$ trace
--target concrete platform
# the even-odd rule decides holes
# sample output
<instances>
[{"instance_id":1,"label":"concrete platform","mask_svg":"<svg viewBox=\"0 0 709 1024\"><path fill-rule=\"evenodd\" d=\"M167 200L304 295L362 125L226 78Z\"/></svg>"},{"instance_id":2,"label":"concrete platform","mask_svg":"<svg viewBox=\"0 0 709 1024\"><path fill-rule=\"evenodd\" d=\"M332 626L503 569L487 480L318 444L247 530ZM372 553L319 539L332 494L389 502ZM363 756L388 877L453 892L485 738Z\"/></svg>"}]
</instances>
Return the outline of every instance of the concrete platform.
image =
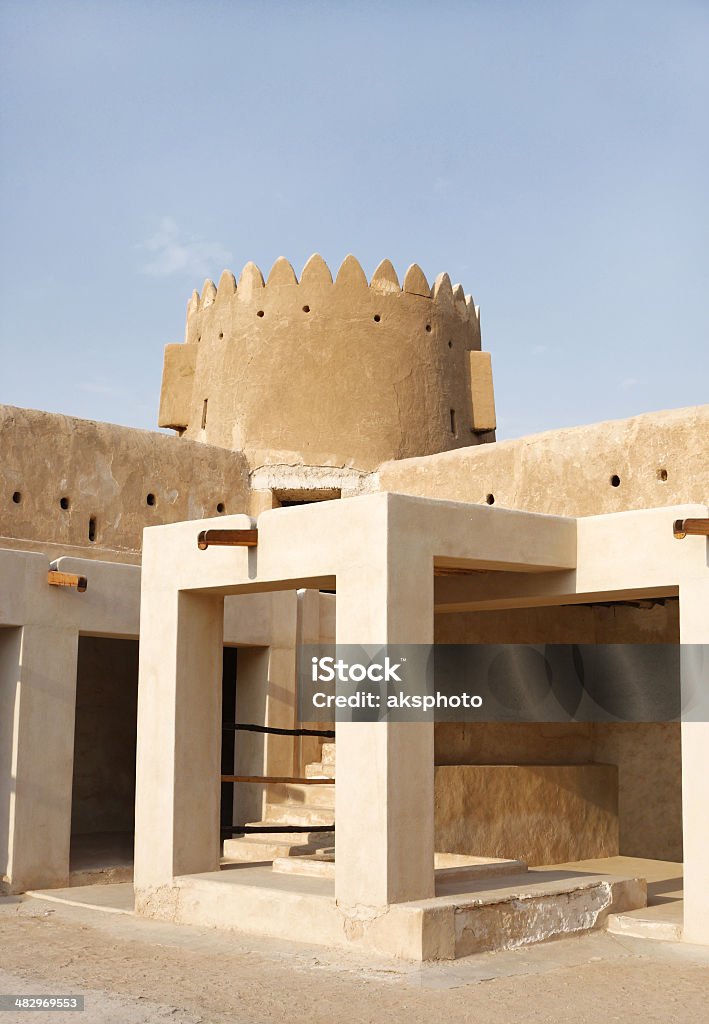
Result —
<instances>
[{"instance_id":1,"label":"concrete platform","mask_svg":"<svg viewBox=\"0 0 709 1024\"><path fill-rule=\"evenodd\" d=\"M136 911L145 916L271 937L334 946L354 947L415 961L453 959L474 953L513 948L604 927L609 915L637 909L646 904L646 884L642 877L560 869L538 870L501 875L493 879L444 877L437 880L434 899L396 904L378 912L354 907L350 912L336 903L333 879L275 872L265 865L229 864L220 871L175 878L173 886L136 892Z\"/></svg>"},{"instance_id":2,"label":"concrete platform","mask_svg":"<svg viewBox=\"0 0 709 1024\"><path fill-rule=\"evenodd\" d=\"M49 890L29 890L26 895L42 901L118 914L132 914L134 909L134 894L132 882L109 884L102 883Z\"/></svg>"}]
</instances>

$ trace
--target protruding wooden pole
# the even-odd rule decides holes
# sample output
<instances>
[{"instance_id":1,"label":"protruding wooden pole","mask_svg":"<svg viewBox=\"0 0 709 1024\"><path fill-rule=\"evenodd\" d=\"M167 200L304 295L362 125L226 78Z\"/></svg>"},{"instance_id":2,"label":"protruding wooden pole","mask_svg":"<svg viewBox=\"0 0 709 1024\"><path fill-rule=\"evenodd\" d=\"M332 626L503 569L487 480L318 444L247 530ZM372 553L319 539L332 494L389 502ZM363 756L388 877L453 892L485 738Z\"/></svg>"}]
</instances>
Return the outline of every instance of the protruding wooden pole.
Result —
<instances>
[{"instance_id":1,"label":"protruding wooden pole","mask_svg":"<svg viewBox=\"0 0 709 1024\"><path fill-rule=\"evenodd\" d=\"M687 535L700 536L709 536L709 518L691 518L686 520L679 519L674 522L673 529L673 534L676 539L684 539Z\"/></svg>"},{"instance_id":2,"label":"protruding wooden pole","mask_svg":"<svg viewBox=\"0 0 709 1024\"><path fill-rule=\"evenodd\" d=\"M258 529L213 529L201 531L198 536L198 546L200 550L205 550L211 546L223 546L256 547L258 542Z\"/></svg>"},{"instance_id":3,"label":"protruding wooden pole","mask_svg":"<svg viewBox=\"0 0 709 1024\"><path fill-rule=\"evenodd\" d=\"M79 592L84 593L87 589L87 577L54 570L48 570L47 581L49 585L75 589Z\"/></svg>"}]
</instances>

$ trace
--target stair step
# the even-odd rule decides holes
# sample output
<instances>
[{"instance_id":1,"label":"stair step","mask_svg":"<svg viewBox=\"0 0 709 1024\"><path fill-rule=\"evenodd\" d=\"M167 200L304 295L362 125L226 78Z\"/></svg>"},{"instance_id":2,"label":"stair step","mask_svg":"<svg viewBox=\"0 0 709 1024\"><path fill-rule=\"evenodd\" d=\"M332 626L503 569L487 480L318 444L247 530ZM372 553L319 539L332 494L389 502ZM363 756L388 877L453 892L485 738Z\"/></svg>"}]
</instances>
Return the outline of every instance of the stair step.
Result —
<instances>
[{"instance_id":1,"label":"stair step","mask_svg":"<svg viewBox=\"0 0 709 1024\"><path fill-rule=\"evenodd\" d=\"M325 846L334 843L334 833L329 832L299 833L265 833L261 835L250 835L224 840L224 859L228 861L251 862L273 861L274 859L281 858L315 855ZM259 822L252 825L272 825L274 822Z\"/></svg>"},{"instance_id":2,"label":"stair step","mask_svg":"<svg viewBox=\"0 0 709 1024\"><path fill-rule=\"evenodd\" d=\"M298 808L327 808L334 812L335 802L335 785L307 785L289 783L285 784L273 784L268 787L269 803L275 804L294 805Z\"/></svg>"},{"instance_id":3,"label":"stair step","mask_svg":"<svg viewBox=\"0 0 709 1024\"><path fill-rule=\"evenodd\" d=\"M681 942L683 926L682 902L678 900L672 903L662 904L610 915L607 920L607 930L615 934L664 941Z\"/></svg>"},{"instance_id":4,"label":"stair step","mask_svg":"<svg viewBox=\"0 0 709 1024\"><path fill-rule=\"evenodd\" d=\"M326 778L334 780L335 778L335 765L324 765L320 762L312 763L305 766L305 778Z\"/></svg>"},{"instance_id":5,"label":"stair step","mask_svg":"<svg viewBox=\"0 0 709 1024\"><path fill-rule=\"evenodd\" d=\"M335 742L326 742L322 744L321 751L321 761L323 765L335 766L335 749L336 745Z\"/></svg>"},{"instance_id":6,"label":"stair step","mask_svg":"<svg viewBox=\"0 0 709 1024\"><path fill-rule=\"evenodd\" d=\"M277 873L295 874L330 879L335 879L335 862L333 856L317 853L305 857L294 859L279 857L273 859L272 870Z\"/></svg>"},{"instance_id":7,"label":"stair step","mask_svg":"<svg viewBox=\"0 0 709 1024\"><path fill-rule=\"evenodd\" d=\"M268 803L265 809L265 821L269 824L300 825L321 826L334 824L334 810L326 807L305 806L296 804Z\"/></svg>"}]
</instances>

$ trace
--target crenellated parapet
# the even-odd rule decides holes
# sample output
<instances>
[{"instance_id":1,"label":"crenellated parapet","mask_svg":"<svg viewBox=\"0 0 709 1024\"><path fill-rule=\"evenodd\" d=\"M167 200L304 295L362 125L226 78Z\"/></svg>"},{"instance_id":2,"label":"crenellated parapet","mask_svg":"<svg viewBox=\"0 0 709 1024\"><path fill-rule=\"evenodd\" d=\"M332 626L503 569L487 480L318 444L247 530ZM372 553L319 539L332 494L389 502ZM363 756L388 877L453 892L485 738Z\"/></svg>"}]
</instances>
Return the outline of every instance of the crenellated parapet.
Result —
<instances>
[{"instance_id":1,"label":"crenellated parapet","mask_svg":"<svg viewBox=\"0 0 709 1024\"><path fill-rule=\"evenodd\" d=\"M418 265L409 266L402 285L390 260L381 261L369 282L357 259L348 255L334 278L320 255L310 257L298 279L289 261L279 257L266 279L254 263L247 263L237 283L232 272L224 271L218 285L206 280L201 295L195 291L188 304L185 344L166 347L159 423L196 440L246 452L252 467L276 463L351 467L369 471L385 460L430 454L494 439L494 405L489 355L481 351L479 310L460 285L453 286L447 273L437 276L432 288Z\"/></svg>"}]
</instances>

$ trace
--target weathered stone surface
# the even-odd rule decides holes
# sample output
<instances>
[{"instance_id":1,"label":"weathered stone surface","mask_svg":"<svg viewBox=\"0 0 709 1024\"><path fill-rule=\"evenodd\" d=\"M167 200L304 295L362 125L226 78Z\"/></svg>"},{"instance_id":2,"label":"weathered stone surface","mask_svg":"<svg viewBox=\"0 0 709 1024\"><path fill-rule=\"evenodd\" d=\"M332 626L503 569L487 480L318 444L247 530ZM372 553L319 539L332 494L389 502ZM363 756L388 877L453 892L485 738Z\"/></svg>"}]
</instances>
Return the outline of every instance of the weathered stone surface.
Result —
<instances>
[{"instance_id":1,"label":"weathered stone surface","mask_svg":"<svg viewBox=\"0 0 709 1024\"><path fill-rule=\"evenodd\" d=\"M495 431L496 426L496 417L492 376L491 356L489 352L471 351L469 355L472 398L472 429L477 432Z\"/></svg>"},{"instance_id":2,"label":"weathered stone surface","mask_svg":"<svg viewBox=\"0 0 709 1024\"><path fill-rule=\"evenodd\" d=\"M437 851L489 857L515 858L531 865L549 864L592 857L614 856L618 853L617 768L609 765L524 765L437 766L435 777L435 846Z\"/></svg>"},{"instance_id":3,"label":"weathered stone surface","mask_svg":"<svg viewBox=\"0 0 709 1024\"><path fill-rule=\"evenodd\" d=\"M64 554L138 562L144 527L200 518L218 513L248 510L248 473L243 455L156 433L38 411L0 406L0 546L49 551L52 556Z\"/></svg>"},{"instance_id":4,"label":"weathered stone surface","mask_svg":"<svg viewBox=\"0 0 709 1024\"><path fill-rule=\"evenodd\" d=\"M644 906L646 901L646 885L643 879L592 876L552 880L545 884L541 879L535 887L532 877L515 891L508 885L498 893L484 893L477 905L457 909L455 916L455 956L460 957L493 950L511 949L566 935L582 933L603 926L610 915Z\"/></svg>"},{"instance_id":5,"label":"weathered stone surface","mask_svg":"<svg viewBox=\"0 0 709 1024\"><path fill-rule=\"evenodd\" d=\"M378 471L381 489L454 501L485 502L492 495L495 505L551 514L583 516L696 502L706 504L709 487L709 405L644 414L640 416L550 432L418 458L384 463Z\"/></svg>"}]
</instances>

